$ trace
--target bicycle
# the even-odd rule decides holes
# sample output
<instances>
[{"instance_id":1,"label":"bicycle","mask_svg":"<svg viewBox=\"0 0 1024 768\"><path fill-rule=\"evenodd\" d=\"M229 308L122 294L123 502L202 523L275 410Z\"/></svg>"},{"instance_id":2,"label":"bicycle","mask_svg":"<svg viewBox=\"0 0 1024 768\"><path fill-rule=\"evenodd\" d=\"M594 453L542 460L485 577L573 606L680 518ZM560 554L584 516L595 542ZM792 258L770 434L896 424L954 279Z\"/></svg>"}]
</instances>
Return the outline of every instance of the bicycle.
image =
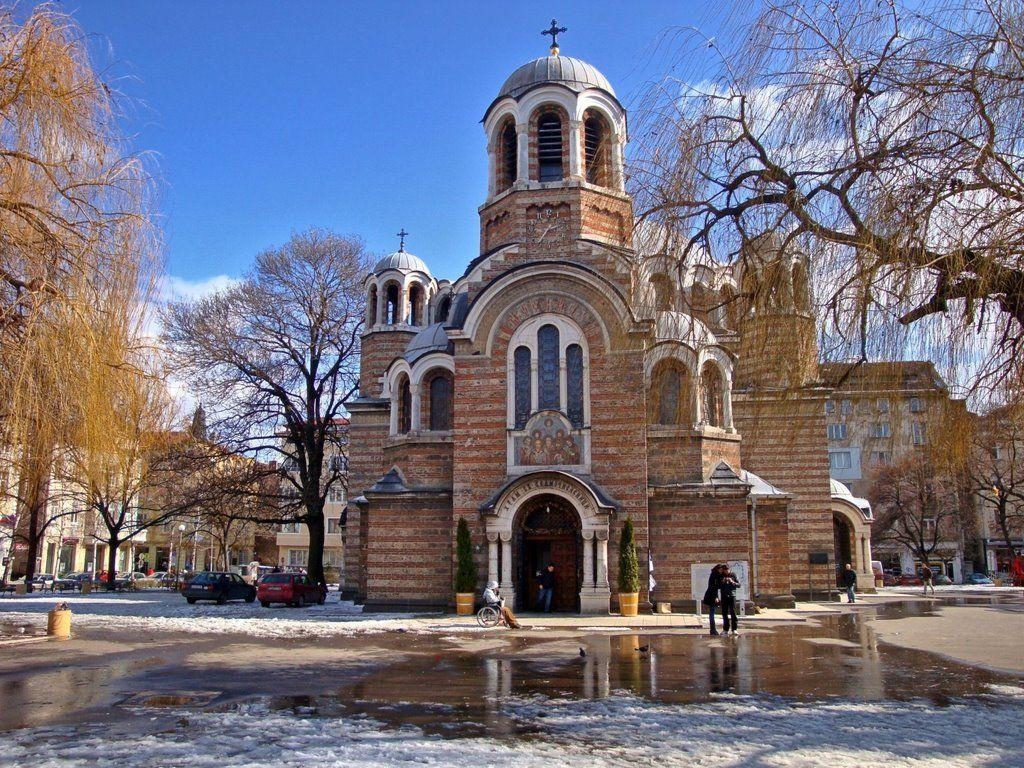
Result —
<instances>
[{"instance_id":1,"label":"bicycle","mask_svg":"<svg viewBox=\"0 0 1024 768\"><path fill-rule=\"evenodd\" d=\"M504 615L499 606L485 605L476 613L476 619L479 625L484 628L491 628L503 625L507 625Z\"/></svg>"}]
</instances>

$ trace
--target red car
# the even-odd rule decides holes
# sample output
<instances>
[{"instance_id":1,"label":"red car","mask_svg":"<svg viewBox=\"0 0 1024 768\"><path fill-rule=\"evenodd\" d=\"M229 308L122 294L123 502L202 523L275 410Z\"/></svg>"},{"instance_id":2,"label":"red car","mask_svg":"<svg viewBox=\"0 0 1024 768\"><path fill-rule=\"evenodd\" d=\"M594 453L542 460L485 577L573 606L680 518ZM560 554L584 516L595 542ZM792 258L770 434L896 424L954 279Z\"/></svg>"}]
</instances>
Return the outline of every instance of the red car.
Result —
<instances>
[{"instance_id":1,"label":"red car","mask_svg":"<svg viewBox=\"0 0 1024 768\"><path fill-rule=\"evenodd\" d=\"M264 576L259 582L257 590L257 598L263 607L268 607L273 603L283 603L299 607L314 603L324 604L327 594L326 586L318 584L305 575L293 573L271 573Z\"/></svg>"},{"instance_id":2,"label":"red car","mask_svg":"<svg viewBox=\"0 0 1024 768\"><path fill-rule=\"evenodd\" d=\"M901 586L921 586L923 583L920 577L912 572L908 574L902 574L899 578L899 582Z\"/></svg>"}]
</instances>

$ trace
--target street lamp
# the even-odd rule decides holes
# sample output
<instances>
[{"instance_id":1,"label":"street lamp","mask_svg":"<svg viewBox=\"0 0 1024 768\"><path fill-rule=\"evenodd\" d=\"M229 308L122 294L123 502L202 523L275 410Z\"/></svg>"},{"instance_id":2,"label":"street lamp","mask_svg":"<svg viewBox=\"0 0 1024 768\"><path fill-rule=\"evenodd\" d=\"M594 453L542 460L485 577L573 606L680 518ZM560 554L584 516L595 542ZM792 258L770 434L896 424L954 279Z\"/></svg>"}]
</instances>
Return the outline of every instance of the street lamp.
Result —
<instances>
[{"instance_id":1,"label":"street lamp","mask_svg":"<svg viewBox=\"0 0 1024 768\"><path fill-rule=\"evenodd\" d=\"M169 559L175 573L176 575L180 571L177 560L175 558L173 534L172 536L171 543L171 554ZM184 523L178 525L178 550L181 551L181 537L186 528Z\"/></svg>"}]
</instances>

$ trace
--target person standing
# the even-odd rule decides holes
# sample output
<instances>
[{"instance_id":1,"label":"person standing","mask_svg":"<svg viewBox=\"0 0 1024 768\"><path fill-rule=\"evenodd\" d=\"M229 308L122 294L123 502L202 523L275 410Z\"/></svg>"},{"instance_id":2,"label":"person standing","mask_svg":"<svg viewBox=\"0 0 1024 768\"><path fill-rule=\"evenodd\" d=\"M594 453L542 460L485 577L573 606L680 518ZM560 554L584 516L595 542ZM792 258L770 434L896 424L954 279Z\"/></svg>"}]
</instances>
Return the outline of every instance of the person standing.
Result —
<instances>
[{"instance_id":1,"label":"person standing","mask_svg":"<svg viewBox=\"0 0 1024 768\"><path fill-rule=\"evenodd\" d=\"M716 608L720 605L720 588L722 576L725 568L728 568L723 564L716 564L712 569L709 575L708 584L706 591L702 599L702 604L708 607L710 631L710 635L717 636L719 633L716 628L715 615Z\"/></svg>"},{"instance_id":2,"label":"person standing","mask_svg":"<svg viewBox=\"0 0 1024 768\"><path fill-rule=\"evenodd\" d=\"M855 593L857 578L856 573L852 568L851 563L846 563L843 574L842 584L846 591L849 603L856 603Z\"/></svg>"},{"instance_id":3,"label":"person standing","mask_svg":"<svg viewBox=\"0 0 1024 768\"><path fill-rule=\"evenodd\" d=\"M923 586L923 594L927 595L929 588L930 588L933 595L935 593L933 580L934 574L929 565L926 562L923 566L921 573L921 577Z\"/></svg>"},{"instance_id":4,"label":"person standing","mask_svg":"<svg viewBox=\"0 0 1024 768\"><path fill-rule=\"evenodd\" d=\"M736 609L736 591L741 587L734 573L726 566L721 579L719 589L721 597L721 609L724 634L730 634L734 636L738 634L738 623Z\"/></svg>"},{"instance_id":5,"label":"person standing","mask_svg":"<svg viewBox=\"0 0 1024 768\"><path fill-rule=\"evenodd\" d=\"M555 582L555 564L549 563L546 568L540 575L538 580L540 586L536 606L537 612L550 612Z\"/></svg>"}]
</instances>

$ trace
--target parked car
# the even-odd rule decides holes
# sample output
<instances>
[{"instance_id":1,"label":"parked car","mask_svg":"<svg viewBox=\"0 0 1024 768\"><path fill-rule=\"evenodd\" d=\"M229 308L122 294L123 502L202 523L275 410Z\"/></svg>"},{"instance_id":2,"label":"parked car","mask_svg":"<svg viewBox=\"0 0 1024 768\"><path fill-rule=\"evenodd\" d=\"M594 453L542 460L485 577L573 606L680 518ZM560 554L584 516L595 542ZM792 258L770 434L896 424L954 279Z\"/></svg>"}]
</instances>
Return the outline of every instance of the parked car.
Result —
<instances>
[{"instance_id":1,"label":"parked car","mask_svg":"<svg viewBox=\"0 0 1024 768\"><path fill-rule=\"evenodd\" d=\"M920 577L914 573L907 573L899 576L899 586L921 586L923 583Z\"/></svg>"},{"instance_id":2,"label":"parked car","mask_svg":"<svg viewBox=\"0 0 1024 768\"><path fill-rule=\"evenodd\" d=\"M257 590L257 597L263 607L268 607L273 603L281 603L301 607L311 603L324 604L327 594L326 586L316 583L307 576L295 573L282 573L269 573L261 578Z\"/></svg>"},{"instance_id":3,"label":"parked car","mask_svg":"<svg viewBox=\"0 0 1024 768\"><path fill-rule=\"evenodd\" d=\"M900 586L900 581L899 576L890 571L885 571L883 574L883 587Z\"/></svg>"},{"instance_id":4,"label":"parked car","mask_svg":"<svg viewBox=\"0 0 1024 768\"><path fill-rule=\"evenodd\" d=\"M189 604L193 604L198 600L212 600L222 605L229 600L244 600L251 603L256 599L257 588L248 584L237 573L204 571L194 575L182 589L182 593Z\"/></svg>"},{"instance_id":5,"label":"parked car","mask_svg":"<svg viewBox=\"0 0 1024 768\"><path fill-rule=\"evenodd\" d=\"M944 586L952 584L952 580L943 572L935 572L933 575L933 584L939 586Z\"/></svg>"},{"instance_id":6,"label":"parked car","mask_svg":"<svg viewBox=\"0 0 1024 768\"><path fill-rule=\"evenodd\" d=\"M985 574L976 572L967 576L964 583L968 585L994 585L994 582Z\"/></svg>"}]
</instances>

